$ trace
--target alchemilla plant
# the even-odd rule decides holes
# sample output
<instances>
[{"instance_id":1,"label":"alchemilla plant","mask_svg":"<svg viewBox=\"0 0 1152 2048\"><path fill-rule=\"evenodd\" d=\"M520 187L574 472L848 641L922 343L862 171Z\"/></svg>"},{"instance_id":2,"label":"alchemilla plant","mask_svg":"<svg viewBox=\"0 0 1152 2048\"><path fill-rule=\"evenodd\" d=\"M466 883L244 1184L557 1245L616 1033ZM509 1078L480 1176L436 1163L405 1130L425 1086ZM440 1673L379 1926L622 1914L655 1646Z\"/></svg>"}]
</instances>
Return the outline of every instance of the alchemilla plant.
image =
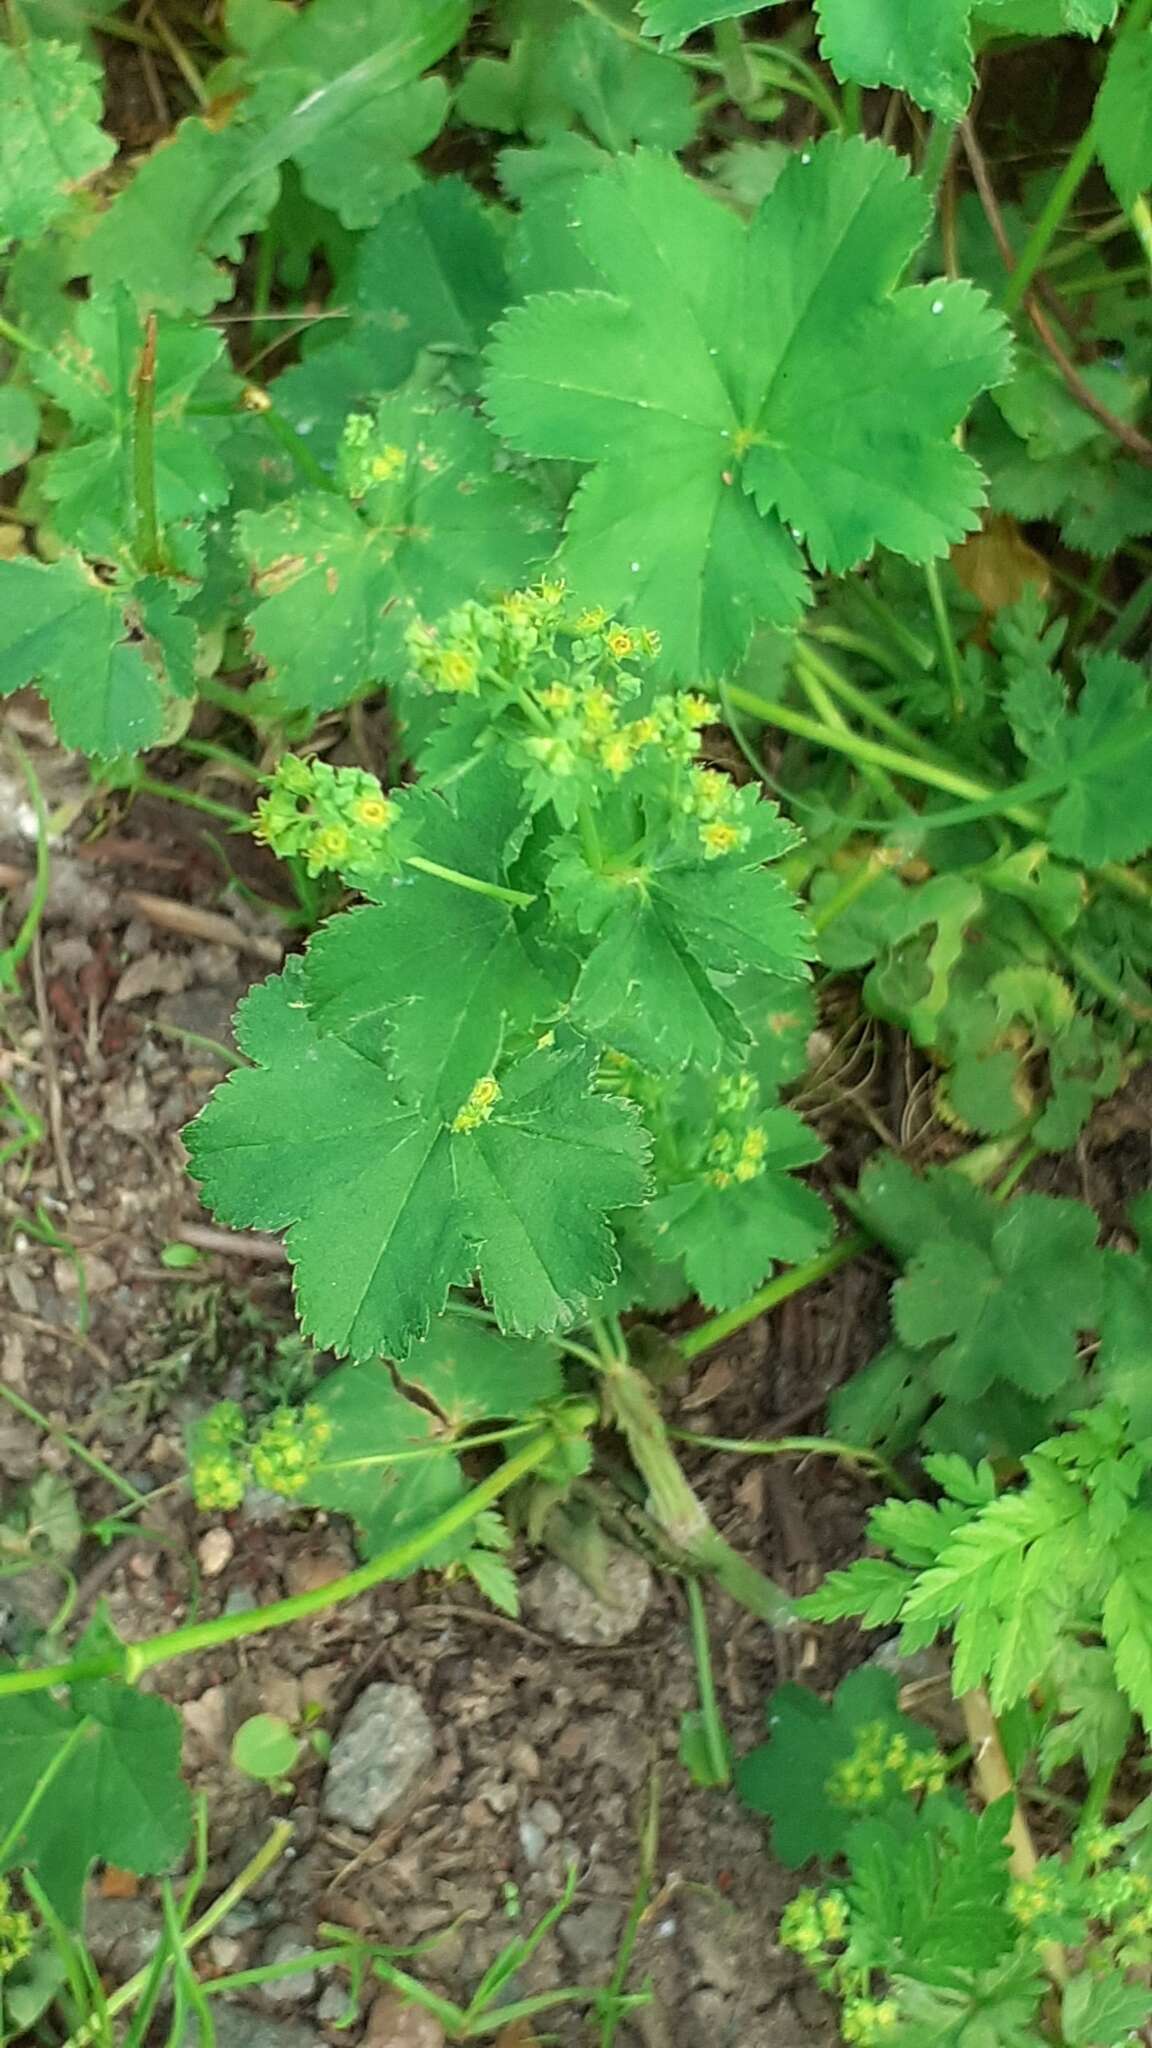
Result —
<instances>
[{"instance_id":1,"label":"alchemilla plant","mask_svg":"<svg viewBox=\"0 0 1152 2048\"><path fill-rule=\"evenodd\" d=\"M228 1388L187 1433L188 1511L238 1515L252 1486L352 1522L361 1562L332 1586L125 1643L102 1611L13 1640L0 1664L0 2046L50 2023L76 2048L90 2029L74 1938L92 1865L164 1874L188 1852L179 1719L143 1676L429 1567L515 1615L518 1549L546 1544L594 1575L603 1526L684 1582L701 1693L681 1725L681 1760L701 1784L735 1787L802 1884L779 1929L861 2048L1118 2048L1151 2022L1152 1836L1138 1787L1152 1706L1152 1269L1149 1197L1133 1180L1094 1207L1094 1116L1138 1124L1152 1019L1151 432L1152 0L829 0L749 9L735 0L252 0L136 21L78 0L8 0L0 50L0 698L33 688L118 815L141 791L258 838L297 937L283 967L240 1004L235 1065L185 1132L191 1173L217 1226L283 1233L300 1325L291 1360ZM798 1601L722 1536L682 1467L661 1390L716 1342L871 1249L892 1265L890 1334L872 1358L847 1349L824 1436L696 1440L693 1450L835 1457L890 1496L860 1516L860 1550ZM775 1630L853 1624L866 1633L835 1695L778 1687L765 1743L734 1764L708 1644L705 1583ZM85 1524L54 1470L2 1505L0 1555L70 1576ZM534 1934L458 2009L349 1936L328 1959L387 1977L462 2040L536 2015L491 2005ZM199 1863L148 1978L114 1994L140 2042L170 1975L181 2020L215 1994L189 1967ZM141 156L121 152L105 59L114 41L167 92L171 129ZM44 905L52 830L22 720L10 748L41 832L37 887L0 959L0 989L19 992ZM239 1768L282 1789L309 1735L259 1717L238 1745ZM42 1127L4 1083L0 1167L21 1174ZM627 2014L631 1928L608 1990L582 1996L604 2048ZM898 1680L930 1655L946 1705L928 1728Z\"/></svg>"}]
</instances>

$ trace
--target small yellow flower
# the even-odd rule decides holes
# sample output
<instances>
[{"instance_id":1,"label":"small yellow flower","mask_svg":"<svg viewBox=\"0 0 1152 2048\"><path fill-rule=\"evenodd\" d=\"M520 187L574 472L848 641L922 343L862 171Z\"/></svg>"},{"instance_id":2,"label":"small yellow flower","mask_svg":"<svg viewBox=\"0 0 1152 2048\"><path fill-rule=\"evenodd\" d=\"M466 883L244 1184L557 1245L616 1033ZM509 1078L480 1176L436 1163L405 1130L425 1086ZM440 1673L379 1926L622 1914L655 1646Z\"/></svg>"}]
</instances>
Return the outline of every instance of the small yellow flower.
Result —
<instances>
[{"instance_id":1,"label":"small yellow flower","mask_svg":"<svg viewBox=\"0 0 1152 2048\"><path fill-rule=\"evenodd\" d=\"M762 1127L754 1126L747 1131L742 1144L740 1155L734 1170L737 1181L745 1183L757 1178L762 1171L767 1144L766 1135Z\"/></svg>"},{"instance_id":2,"label":"small yellow flower","mask_svg":"<svg viewBox=\"0 0 1152 2048\"><path fill-rule=\"evenodd\" d=\"M585 634L599 631L607 623L608 615L604 607L588 607L577 617L574 629L579 633Z\"/></svg>"},{"instance_id":3,"label":"small yellow flower","mask_svg":"<svg viewBox=\"0 0 1152 2048\"><path fill-rule=\"evenodd\" d=\"M344 827L337 825L329 825L321 828L314 836L310 844L309 851L313 858L322 858L331 862L339 861L346 854L349 844L349 834Z\"/></svg>"},{"instance_id":4,"label":"small yellow flower","mask_svg":"<svg viewBox=\"0 0 1152 2048\"><path fill-rule=\"evenodd\" d=\"M575 702L575 692L568 684L555 680L538 693L538 701L543 708L563 715L571 711Z\"/></svg>"},{"instance_id":5,"label":"small yellow flower","mask_svg":"<svg viewBox=\"0 0 1152 2048\"><path fill-rule=\"evenodd\" d=\"M610 736L601 745L600 758L605 768L614 776L620 777L632 766L633 748L628 732L621 732Z\"/></svg>"},{"instance_id":6,"label":"small yellow flower","mask_svg":"<svg viewBox=\"0 0 1152 2048\"><path fill-rule=\"evenodd\" d=\"M660 737L660 728L657 720L651 716L646 716L632 722L628 729L633 746L637 749L657 742Z\"/></svg>"},{"instance_id":7,"label":"small yellow flower","mask_svg":"<svg viewBox=\"0 0 1152 2048\"><path fill-rule=\"evenodd\" d=\"M564 597L566 589L566 584L563 578L554 578L542 577L538 587L540 598L544 604L550 607L555 607L561 603Z\"/></svg>"},{"instance_id":8,"label":"small yellow flower","mask_svg":"<svg viewBox=\"0 0 1152 2048\"><path fill-rule=\"evenodd\" d=\"M390 825L395 814L395 806L383 797L363 797L357 801L354 807L354 815L357 823L369 830L383 829Z\"/></svg>"},{"instance_id":9,"label":"small yellow flower","mask_svg":"<svg viewBox=\"0 0 1152 2048\"><path fill-rule=\"evenodd\" d=\"M662 642L660 633L654 629L644 628L638 630L635 636L637 652L647 658L655 658L661 650Z\"/></svg>"},{"instance_id":10,"label":"small yellow flower","mask_svg":"<svg viewBox=\"0 0 1152 2048\"><path fill-rule=\"evenodd\" d=\"M624 627L614 627L605 634L606 647L616 660L628 659L635 651L635 636Z\"/></svg>"},{"instance_id":11,"label":"small yellow flower","mask_svg":"<svg viewBox=\"0 0 1152 2048\"><path fill-rule=\"evenodd\" d=\"M736 849L741 844L742 834L737 827L718 819L709 821L700 827L699 836L707 858L718 858Z\"/></svg>"},{"instance_id":12,"label":"small yellow flower","mask_svg":"<svg viewBox=\"0 0 1152 2048\"><path fill-rule=\"evenodd\" d=\"M711 700L699 694L685 693L679 700L680 709L686 723L694 729L704 727L711 722L715 714L715 710Z\"/></svg>"},{"instance_id":13,"label":"small yellow flower","mask_svg":"<svg viewBox=\"0 0 1152 2048\"><path fill-rule=\"evenodd\" d=\"M403 472L407 463L407 454L403 448L395 444L386 444L378 454L372 458L369 467L371 478L377 482L389 482Z\"/></svg>"},{"instance_id":14,"label":"small yellow flower","mask_svg":"<svg viewBox=\"0 0 1152 2048\"><path fill-rule=\"evenodd\" d=\"M494 1076L490 1074L481 1078L474 1086L451 1126L453 1132L459 1134L470 1133L488 1121L502 1092Z\"/></svg>"},{"instance_id":15,"label":"small yellow flower","mask_svg":"<svg viewBox=\"0 0 1152 2048\"><path fill-rule=\"evenodd\" d=\"M615 704L610 692L602 687L596 685L584 692L581 707L587 732L595 736L606 735L615 725Z\"/></svg>"},{"instance_id":16,"label":"small yellow flower","mask_svg":"<svg viewBox=\"0 0 1152 2048\"><path fill-rule=\"evenodd\" d=\"M437 663L437 680L445 688L457 691L469 691L475 688L477 677L477 662L474 656L459 649L444 649Z\"/></svg>"}]
</instances>

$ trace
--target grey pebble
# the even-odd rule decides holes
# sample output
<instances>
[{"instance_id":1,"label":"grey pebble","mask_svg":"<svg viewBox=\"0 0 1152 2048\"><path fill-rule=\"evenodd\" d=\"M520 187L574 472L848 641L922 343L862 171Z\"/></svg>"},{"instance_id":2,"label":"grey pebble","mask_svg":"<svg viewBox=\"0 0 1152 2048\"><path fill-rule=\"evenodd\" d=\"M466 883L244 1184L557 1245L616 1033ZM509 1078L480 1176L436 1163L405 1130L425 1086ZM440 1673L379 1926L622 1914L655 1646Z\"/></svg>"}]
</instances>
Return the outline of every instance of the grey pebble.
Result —
<instances>
[{"instance_id":1,"label":"grey pebble","mask_svg":"<svg viewBox=\"0 0 1152 2048\"><path fill-rule=\"evenodd\" d=\"M361 1833L370 1834L387 1820L400 1816L423 1784L435 1754L434 1732L417 1691L409 1685L380 1683L367 1687L346 1719L333 1745L322 1798L322 1811L327 1819L339 1821Z\"/></svg>"}]
</instances>

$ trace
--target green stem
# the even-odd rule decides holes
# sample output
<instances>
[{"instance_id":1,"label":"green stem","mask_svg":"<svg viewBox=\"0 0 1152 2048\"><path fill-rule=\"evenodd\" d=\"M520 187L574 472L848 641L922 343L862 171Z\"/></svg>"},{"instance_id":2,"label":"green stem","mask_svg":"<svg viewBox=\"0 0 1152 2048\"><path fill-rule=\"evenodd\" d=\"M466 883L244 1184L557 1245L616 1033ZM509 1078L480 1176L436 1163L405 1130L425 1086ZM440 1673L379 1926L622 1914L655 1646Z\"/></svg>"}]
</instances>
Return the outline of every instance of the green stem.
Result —
<instances>
[{"instance_id":1,"label":"green stem","mask_svg":"<svg viewBox=\"0 0 1152 2048\"><path fill-rule=\"evenodd\" d=\"M228 823L235 830L250 831L252 822L251 815L192 791L164 783L145 774L134 775L129 786L131 794L140 793L179 803L203 814Z\"/></svg>"},{"instance_id":2,"label":"green stem","mask_svg":"<svg viewBox=\"0 0 1152 2048\"><path fill-rule=\"evenodd\" d=\"M1101 643L1102 649L1108 652L1122 652L1142 629L1152 612L1152 574L1140 583L1111 623Z\"/></svg>"},{"instance_id":3,"label":"green stem","mask_svg":"<svg viewBox=\"0 0 1152 2048\"><path fill-rule=\"evenodd\" d=\"M956 139L957 122L938 116L933 119L926 144L920 169L921 181L929 195L935 197L945 174Z\"/></svg>"},{"instance_id":4,"label":"green stem","mask_svg":"<svg viewBox=\"0 0 1152 2048\"><path fill-rule=\"evenodd\" d=\"M134 385L133 468L137 558L142 569L157 575L164 567L157 506L155 450L155 415L157 324L156 315L151 313L146 316L143 342L137 360Z\"/></svg>"},{"instance_id":5,"label":"green stem","mask_svg":"<svg viewBox=\"0 0 1152 2048\"><path fill-rule=\"evenodd\" d=\"M847 132L847 116L830 91L822 75L810 62L783 40L775 43L751 40L745 45L749 54L783 66L792 72L798 82L789 88L799 94L820 110L831 129Z\"/></svg>"},{"instance_id":6,"label":"green stem","mask_svg":"<svg viewBox=\"0 0 1152 2048\"><path fill-rule=\"evenodd\" d=\"M204 1941L281 1857L295 1830L290 1821L276 1823L268 1839L206 1911L183 1935L182 1944L185 1954L189 1953ZM152 1968L149 1962L107 1997L104 2018L111 2019L134 2003L147 1987ZM85 2048L101 2032L100 2021L93 2020L81 2027L64 2042L63 2048Z\"/></svg>"},{"instance_id":7,"label":"green stem","mask_svg":"<svg viewBox=\"0 0 1152 2048\"><path fill-rule=\"evenodd\" d=\"M1132 226L1146 258L1149 268L1152 269L1152 210L1146 197L1142 196L1136 199L1131 208L1131 218Z\"/></svg>"},{"instance_id":8,"label":"green stem","mask_svg":"<svg viewBox=\"0 0 1152 2048\"><path fill-rule=\"evenodd\" d=\"M15 987L17 971L32 947L46 907L50 884L49 822L42 786L30 759L15 731L11 729L6 736L8 746L16 761L31 798L36 822L35 876L32 896L12 943L0 953L0 987Z\"/></svg>"},{"instance_id":9,"label":"green stem","mask_svg":"<svg viewBox=\"0 0 1152 2048\"><path fill-rule=\"evenodd\" d=\"M273 436L290 457L302 475L317 488L331 494L339 492L339 488L332 476L323 468L301 435L277 410L262 392L259 404L251 407L264 422Z\"/></svg>"},{"instance_id":10,"label":"green stem","mask_svg":"<svg viewBox=\"0 0 1152 2048\"><path fill-rule=\"evenodd\" d=\"M809 910L809 923L817 938L877 882L886 869L886 862L874 852L870 857L861 861L840 888L816 911Z\"/></svg>"},{"instance_id":11,"label":"green stem","mask_svg":"<svg viewBox=\"0 0 1152 2048\"><path fill-rule=\"evenodd\" d=\"M769 1440L716 1437L673 1428L669 1433L674 1440L732 1455L757 1456L803 1455L824 1455L836 1458L848 1464L865 1466L880 1475L895 1492L907 1498L908 1489L893 1466L883 1456L867 1448L824 1436L789 1436Z\"/></svg>"},{"instance_id":12,"label":"green stem","mask_svg":"<svg viewBox=\"0 0 1152 2048\"><path fill-rule=\"evenodd\" d=\"M954 719L960 720L964 714L965 683L943 592L938 563L931 561L925 565L924 574L943 664L949 681Z\"/></svg>"},{"instance_id":13,"label":"green stem","mask_svg":"<svg viewBox=\"0 0 1152 2048\"><path fill-rule=\"evenodd\" d=\"M425 874L445 881L467 891L516 907L528 907L537 900L532 894L482 880L416 855L405 856L405 864Z\"/></svg>"},{"instance_id":14,"label":"green stem","mask_svg":"<svg viewBox=\"0 0 1152 2048\"><path fill-rule=\"evenodd\" d=\"M7 1402L14 1410L63 1447L135 1506L141 1506L147 1497L120 1475L76 1438L27 1401L5 1382L0 1382L0 1398Z\"/></svg>"},{"instance_id":15,"label":"green stem","mask_svg":"<svg viewBox=\"0 0 1152 2048\"><path fill-rule=\"evenodd\" d=\"M1074 1836L1068 1870L1069 1879L1078 1883L1086 1873L1092 1849L1092 1838L1104 1819L1119 1765L1120 1759L1114 1756L1100 1764L1092 1775Z\"/></svg>"},{"instance_id":16,"label":"green stem","mask_svg":"<svg viewBox=\"0 0 1152 2048\"><path fill-rule=\"evenodd\" d=\"M826 1278L861 1254L872 1240L862 1232L852 1232L838 1239L828 1250L805 1263L775 1277L739 1306L715 1316L677 1339L676 1348L687 1361L695 1359L785 1300Z\"/></svg>"},{"instance_id":17,"label":"green stem","mask_svg":"<svg viewBox=\"0 0 1152 2048\"><path fill-rule=\"evenodd\" d=\"M44 345L4 318L0 315L0 339L19 350L30 353L44 352Z\"/></svg>"},{"instance_id":18,"label":"green stem","mask_svg":"<svg viewBox=\"0 0 1152 2048\"><path fill-rule=\"evenodd\" d=\"M419 1567L425 1557L474 1520L553 1453L560 1436L558 1427L549 1426L512 1458L427 1526L331 1584L241 1614L225 1615L150 1638L124 1644L116 1651L84 1662L0 1674L0 1698L19 1693L44 1690L92 1677L117 1676L132 1684L145 1672L172 1660L293 1623L356 1598L382 1582ZM571 1403L563 1425L566 1433L590 1427L596 1416L592 1403Z\"/></svg>"},{"instance_id":19,"label":"green stem","mask_svg":"<svg viewBox=\"0 0 1152 2048\"><path fill-rule=\"evenodd\" d=\"M716 53L723 67L724 82L729 93L738 106L745 109L753 105L759 97L760 88L755 66L745 45L741 22L737 17L716 23L713 31Z\"/></svg>"},{"instance_id":20,"label":"green stem","mask_svg":"<svg viewBox=\"0 0 1152 2048\"><path fill-rule=\"evenodd\" d=\"M795 673L814 711L829 727L842 732L851 732L848 722L806 657L801 654L795 664ZM860 767L861 776L873 790L880 801L885 801L896 811L904 809L903 802L890 777L884 770L862 761Z\"/></svg>"},{"instance_id":21,"label":"green stem","mask_svg":"<svg viewBox=\"0 0 1152 2048\"><path fill-rule=\"evenodd\" d=\"M726 1787L732 1780L725 1734L717 1697L706 1611L702 1590L698 1580L690 1577L686 1582L692 1640L697 1670L701 1723L706 1743L712 1782L716 1787Z\"/></svg>"},{"instance_id":22,"label":"green stem","mask_svg":"<svg viewBox=\"0 0 1152 2048\"><path fill-rule=\"evenodd\" d=\"M671 1447L668 1430L648 1380L628 1361L608 1335L602 1322L590 1324L600 1354L605 1413L626 1439L631 1456L648 1490L647 1512L678 1551L698 1569L713 1574L732 1598L774 1627L790 1626L793 1608L787 1594L728 1544L711 1523L704 1507L685 1476Z\"/></svg>"}]
</instances>

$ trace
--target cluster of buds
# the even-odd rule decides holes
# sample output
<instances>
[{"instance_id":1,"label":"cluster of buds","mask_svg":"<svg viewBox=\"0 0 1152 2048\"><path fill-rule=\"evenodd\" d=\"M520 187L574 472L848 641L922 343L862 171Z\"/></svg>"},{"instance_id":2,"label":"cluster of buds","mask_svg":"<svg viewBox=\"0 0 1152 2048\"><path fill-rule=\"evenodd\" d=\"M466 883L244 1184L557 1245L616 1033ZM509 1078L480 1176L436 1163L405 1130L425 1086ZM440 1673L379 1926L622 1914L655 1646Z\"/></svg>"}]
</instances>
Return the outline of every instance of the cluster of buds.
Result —
<instances>
[{"instance_id":1,"label":"cluster of buds","mask_svg":"<svg viewBox=\"0 0 1152 2048\"><path fill-rule=\"evenodd\" d=\"M812 1888L801 1890L789 1903L780 1920L779 1935L780 1943L813 1965L829 1962L828 1950L844 1944L848 1927L847 1906L842 1894L836 1891L820 1892Z\"/></svg>"},{"instance_id":2,"label":"cluster of buds","mask_svg":"<svg viewBox=\"0 0 1152 2048\"><path fill-rule=\"evenodd\" d=\"M13 1906L11 1887L7 1880L0 1878L0 1981L31 1953L33 1945L33 1924L30 1914Z\"/></svg>"},{"instance_id":3,"label":"cluster of buds","mask_svg":"<svg viewBox=\"0 0 1152 2048\"><path fill-rule=\"evenodd\" d=\"M281 856L303 859L308 875L378 870L387 859L389 834L398 811L374 776L354 767L335 767L324 761L285 754L278 763L267 795L260 800L255 834Z\"/></svg>"},{"instance_id":4,"label":"cluster of buds","mask_svg":"<svg viewBox=\"0 0 1152 2048\"><path fill-rule=\"evenodd\" d=\"M303 1493L332 1435L332 1424L317 1403L277 1408L252 1427L239 1403L228 1401L218 1403L197 1426L192 1448L191 1475L196 1504L205 1511L229 1512L239 1507L250 1482L290 1498Z\"/></svg>"},{"instance_id":5,"label":"cluster of buds","mask_svg":"<svg viewBox=\"0 0 1152 2048\"><path fill-rule=\"evenodd\" d=\"M743 848L748 842L750 831L739 815L740 797L738 789L727 775L705 768L694 768L684 803L685 813L699 821L698 832L706 857L714 859Z\"/></svg>"},{"instance_id":6,"label":"cluster of buds","mask_svg":"<svg viewBox=\"0 0 1152 2048\"><path fill-rule=\"evenodd\" d=\"M944 1789L947 1778L947 1761L938 1749L913 1748L905 1735L882 1721L866 1724L860 1731L856 1751L833 1770L826 1786L826 1795L835 1805L865 1812L887 1802L896 1794L936 1793Z\"/></svg>"}]
</instances>

